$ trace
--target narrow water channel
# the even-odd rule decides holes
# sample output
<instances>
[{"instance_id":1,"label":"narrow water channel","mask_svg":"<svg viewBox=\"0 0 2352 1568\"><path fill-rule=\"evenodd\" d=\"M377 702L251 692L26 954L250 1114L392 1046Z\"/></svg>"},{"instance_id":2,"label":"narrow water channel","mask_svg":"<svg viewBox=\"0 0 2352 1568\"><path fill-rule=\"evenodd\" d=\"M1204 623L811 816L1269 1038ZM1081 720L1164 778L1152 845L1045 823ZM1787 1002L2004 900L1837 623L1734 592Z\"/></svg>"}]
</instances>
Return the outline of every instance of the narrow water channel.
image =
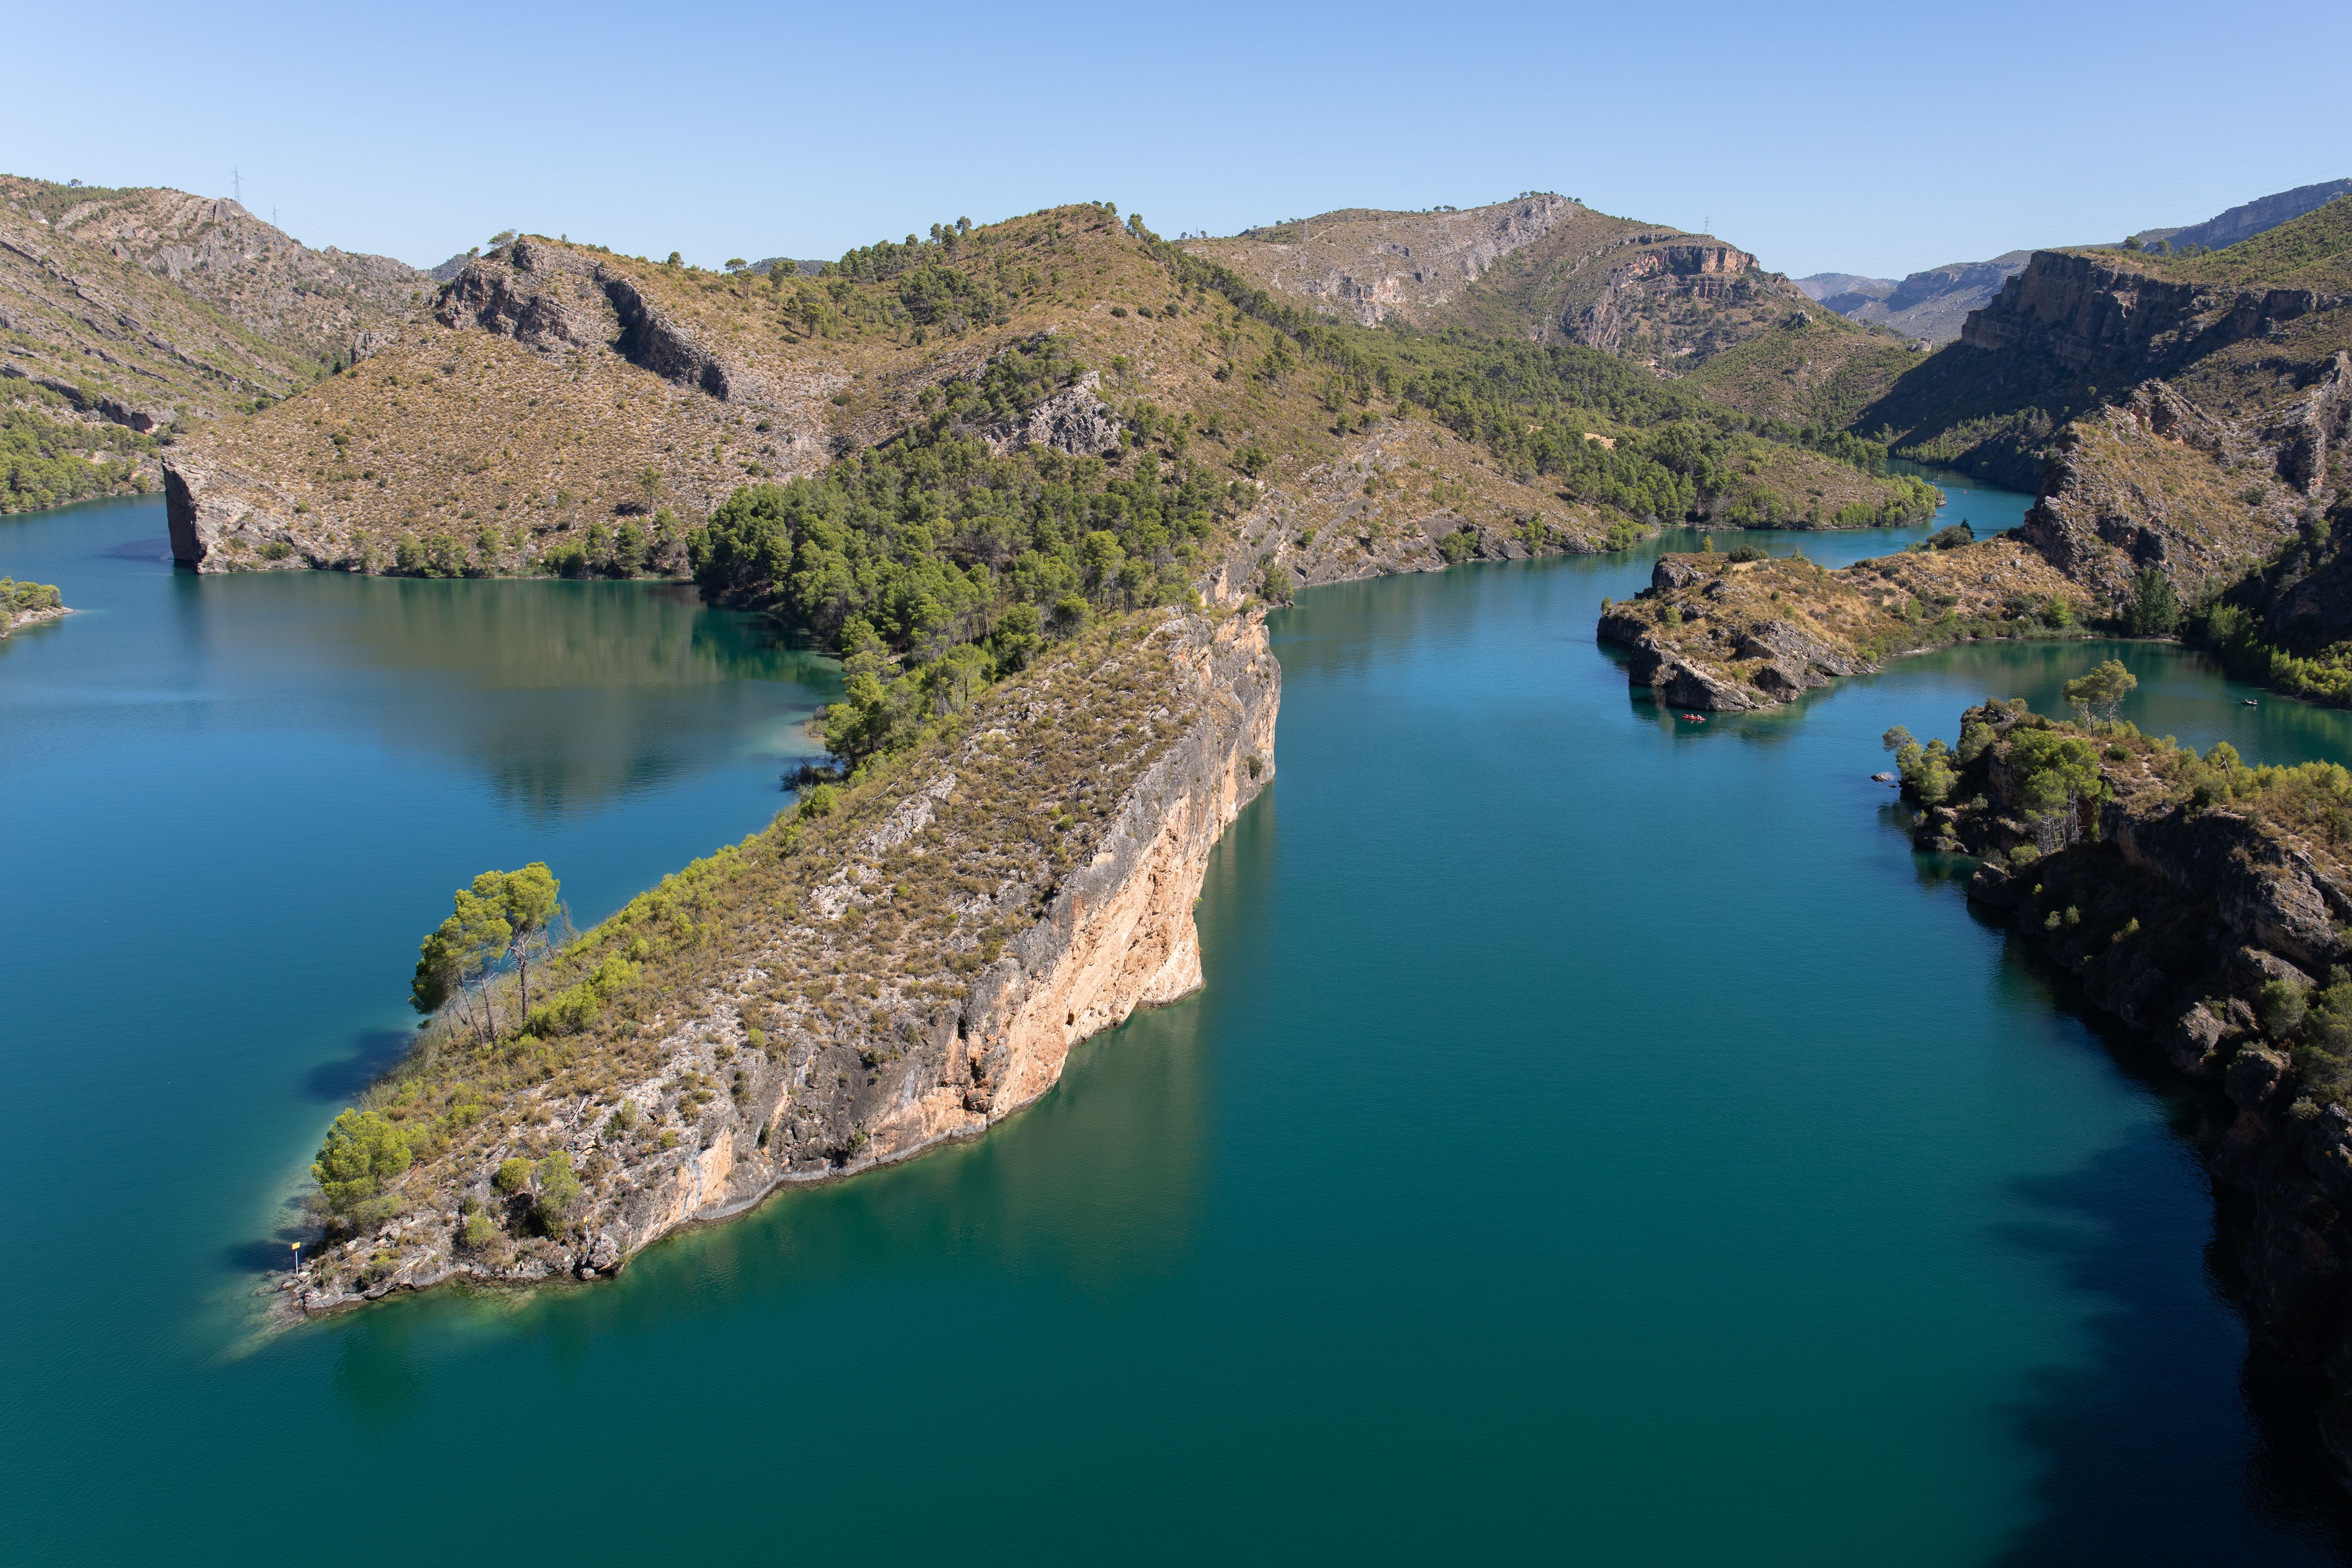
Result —
<instances>
[{"instance_id":1,"label":"narrow water channel","mask_svg":"<svg viewBox=\"0 0 2352 1568\"><path fill-rule=\"evenodd\" d=\"M1201 907L1208 989L1082 1047L1055 1093L985 1139L660 1245L607 1286L410 1300L256 1342L247 1297L289 1189L328 1116L401 1044L413 944L473 869L547 858L588 920L683 860L762 825L830 668L669 589L173 575L152 502L0 523L0 573L58 583L88 614L0 647L0 818L9 828L0 1205L19 1285L0 1328L0 1555L18 1562L240 1561L269 1549L555 1550L576 1561L1196 1560L1205 1554L1441 1560L1478 1552L1608 1563L2342 1563L2345 1519L2294 1399L2257 1363L2206 1258L2214 1213L2193 1142L2210 1108L2112 1049L1904 837L1874 772L1887 725L1951 735L1962 706L1989 694L2055 703L2058 684L2116 652L2143 680L2127 718L2258 760L2352 759L2352 717L2246 696L2193 654L2147 645L1977 646L1911 659L1775 714L1694 725L1652 707L1591 639L1598 602L1646 582L1648 554L1525 563L1314 590L1273 623L1286 677L1277 782L1219 847ZM1920 534L1759 539L1839 565Z\"/></svg>"}]
</instances>

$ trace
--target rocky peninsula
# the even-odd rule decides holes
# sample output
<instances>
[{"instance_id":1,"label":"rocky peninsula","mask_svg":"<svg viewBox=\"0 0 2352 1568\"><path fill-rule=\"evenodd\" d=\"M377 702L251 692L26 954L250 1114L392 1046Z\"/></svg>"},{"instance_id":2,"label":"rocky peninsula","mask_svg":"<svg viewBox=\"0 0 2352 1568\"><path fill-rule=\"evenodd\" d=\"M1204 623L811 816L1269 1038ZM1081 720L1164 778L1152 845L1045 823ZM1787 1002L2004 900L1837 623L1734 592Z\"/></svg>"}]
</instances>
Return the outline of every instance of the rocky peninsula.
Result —
<instances>
[{"instance_id":1,"label":"rocky peninsula","mask_svg":"<svg viewBox=\"0 0 2352 1568\"><path fill-rule=\"evenodd\" d=\"M669 879L565 949L520 1031L486 1032L446 1009L421 1048L343 1117L321 1157L338 1237L303 1275L282 1279L289 1306L314 1314L461 1278L504 1284L609 1274L673 1228L738 1214L780 1186L851 1174L986 1129L1053 1087L1074 1044L1202 983L1192 908L1215 839L1272 777L1280 675L1257 611L1206 615L1169 609L1109 622L1007 680L861 784L820 786L767 830Z\"/></svg>"},{"instance_id":2,"label":"rocky peninsula","mask_svg":"<svg viewBox=\"0 0 2352 1568\"><path fill-rule=\"evenodd\" d=\"M1982 704L1962 715L1959 743L1906 747L1902 774L1920 849L1981 857L1967 892L2178 1073L2225 1094L2229 1111L2205 1149L2215 1181L2246 1206L2224 1205L2220 1235L2256 1339L2309 1377L2321 1394L2323 1435L2340 1465L2352 1471L2352 773L2333 763L2252 768L2223 743L2200 755L2111 723L2053 723L2015 702Z\"/></svg>"},{"instance_id":3,"label":"rocky peninsula","mask_svg":"<svg viewBox=\"0 0 2352 1568\"><path fill-rule=\"evenodd\" d=\"M1624 650L1629 681L1671 706L1711 711L1755 710L1783 704L1839 677L1877 670L1889 657L1975 637L2020 637L2066 635L2088 610L2090 596L2021 542L2006 536L1946 549L1922 548L1831 571L1799 555L1769 557L1752 550L1664 554L1654 566L1651 586L1633 599L1604 605L1597 631L1600 642Z\"/></svg>"}]
</instances>

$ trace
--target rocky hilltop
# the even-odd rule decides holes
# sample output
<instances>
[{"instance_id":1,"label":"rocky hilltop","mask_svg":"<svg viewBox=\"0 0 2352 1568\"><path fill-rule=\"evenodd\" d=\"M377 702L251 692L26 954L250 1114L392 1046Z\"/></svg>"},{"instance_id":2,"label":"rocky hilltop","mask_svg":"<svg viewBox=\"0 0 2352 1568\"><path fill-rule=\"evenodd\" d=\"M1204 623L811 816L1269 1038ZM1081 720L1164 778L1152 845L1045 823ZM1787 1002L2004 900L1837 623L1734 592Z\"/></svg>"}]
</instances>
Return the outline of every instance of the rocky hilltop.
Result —
<instances>
[{"instance_id":1,"label":"rocky hilltop","mask_svg":"<svg viewBox=\"0 0 2352 1568\"><path fill-rule=\"evenodd\" d=\"M1422 327L1451 323L1450 310L1506 256L1549 236L1595 247L1624 240L1642 226L1601 215L1564 197L1540 193L1517 201L1462 211L1404 213L1354 208L1219 239L1184 241L1186 250L1230 267L1260 286L1370 326L1392 319Z\"/></svg>"},{"instance_id":2,"label":"rocky hilltop","mask_svg":"<svg viewBox=\"0 0 2352 1568\"><path fill-rule=\"evenodd\" d=\"M255 216L233 200L202 197L166 188L108 190L0 177L0 197L60 236L167 280L266 342L311 360L331 363L350 359L354 342L409 317L424 302L430 287L424 273L392 258L310 247Z\"/></svg>"},{"instance_id":3,"label":"rocky hilltop","mask_svg":"<svg viewBox=\"0 0 2352 1568\"><path fill-rule=\"evenodd\" d=\"M0 511L33 510L89 496L155 486L159 445L215 418L287 397L352 358L418 307L424 276L390 258L310 250L230 203L161 189L104 190L0 175Z\"/></svg>"},{"instance_id":4,"label":"rocky hilltop","mask_svg":"<svg viewBox=\"0 0 2352 1568\"><path fill-rule=\"evenodd\" d=\"M2247 1218L2226 1215L2220 1235L2257 1339L2308 1376L2322 1394L2323 1431L2338 1464L2352 1473L2352 1123L2346 1058L2352 1050L2352 945L2344 934L2352 918L2352 776L2340 767L2251 768L2222 744L2202 757L2125 730L2049 724L2014 702L1973 708L1962 719L1960 744L1939 760L1915 754L1905 771L1921 848L1982 856L1968 895L2080 984L2086 998L2158 1051L2175 1071L2225 1089L2229 1112L2206 1142L2215 1180L2248 1205Z\"/></svg>"},{"instance_id":5,"label":"rocky hilltop","mask_svg":"<svg viewBox=\"0 0 2352 1568\"><path fill-rule=\"evenodd\" d=\"M1860 358L1878 370L1853 402L1868 396L1905 362L1901 344L1853 331L1781 276L1762 270L1752 255L1712 237L1598 213L1567 197L1538 194L1484 207L1427 214L1351 209L1220 239L1185 241L1186 250L1230 268L1260 287L1322 312L1368 324L1391 321L1425 329L1458 327L1507 340L1581 344L1622 356L1664 374L1684 375L1734 350L1796 324L1820 327L1800 354L1772 353L1769 366L1738 366L1708 384L1746 412L1807 420L1822 416L1806 394Z\"/></svg>"},{"instance_id":6,"label":"rocky hilltop","mask_svg":"<svg viewBox=\"0 0 2352 1568\"><path fill-rule=\"evenodd\" d=\"M792 270L713 274L528 236L463 262L415 319L370 342L363 360L286 404L219 423L173 450L164 479L176 557L202 571L320 568L464 576L545 570L677 570L685 531L743 484L813 475L924 421L947 389L1048 340L1086 371L1051 406L1022 413L1019 439L1117 464L1140 448L1220 472L1218 544L1250 552L1228 563L1252 583L1301 535L1373 497L1400 552L1591 548L1650 526L1674 481L1640 447L1641 431L1693 416L1739 431L1735 505L1762 520L1791 520L1855 509L1875 517L1913 505L1909 489L1780 434L1759 438L1703 404L1658 398L1652 380L1587 355L1493 365L1512 345L1416 342L1315 322L1241 279L1089 205L851 254L817 279ZM1377 541L1333 572L1390 558ZM1000 452L1016 434L1010 424L987 435ZM1360 493L1336 499L1341 472Z\"/></svg>"},{"instance_id":7,"label":"rocky hilltop","mask_svg":"<svg viewBox=\"0 0 2352 1568\"><path fill-rule=\"evenodd\" d=\"M369 335L352 369L288 411L217 428L170 455L163 469L173 557L202 571L275 565L398 569L401 545L446 532L461 565L527 564L549 538L676 504L705 512L747 476L808 471L830 458L826 398L849 378L837 368L746 354L664 300L641 267L556 243L520 238L461 267L416 323Z\"/></svg>"},{"instance_id":8,"label":"rocky hilltop","mask_svg":"<svg viewBox=\"0 0 2352 1568\"><path fill-rule=\"evenodd\" d=\"M845 1175L982 1131L1050 1089L1076 1042L1202 984L1192 909L1214 840L1272 776L1280 676L1255 613L1213 618L1170 610L1113 623L994 689L939 735L836 798L831 788L770 829L667 880L575 943L543 986L530 1033L494 1038L446 1016L426 1045L340 1123L341 1146L395 1151L348 1199L338 1241L286 1287L289 1301L313 1314L461 1277L510 1283L617 1272L636 1251L679 1226L736 1214L780 1185Z\"/></svg>"},{"instance_id":9,"label":"rocky hilltop","mask_svg":"<svg viewBox=\"0 0 2352 1568\"><path fill-rule=\"evenodd\" d=\"M419 308L429 286L424 275L392 258L310 249L229 202L161 188L96 189L0 175L0 374L47 388L77 410L145 432L289 395Z\"/></svg>"},{"instance_id":10,"label":"rocky hilltop","mask_svg":"<svg viewBox=\"0 0 2352 1568\"><path fill-rule=\"evenodd\" d=\"M1137 404L1155 430L1181 422L1185 449L1251 475L1344 462L1370 418L1334 421L1315 380L1290 373L1297 349L1197 283L1185 284L1116 217L1089 206L1056 209L882 260L845 264L821 279L786 269L721 276L527 236L462 264L418 318L373 345L364 362L286 405L218 426L173 451L166 478L176 555L203 571L319 567L466 574L537 570L549 553L581 549L608 563L593 541L668 510L691 521L744 483L811 474L921 419L926 392L1046 335L1092 366L1092 380L1036 416L1069 425L1065 450L1116 458ZM1501 478L1475 490L1512 520L1559 503L1554 494ZM1424 430L1429 459L1454 473L1479 468L1475 448L1442 426ZM1232 380L1234 365L1272 353L1256 374Z\"/></svg>"}]
</instances>

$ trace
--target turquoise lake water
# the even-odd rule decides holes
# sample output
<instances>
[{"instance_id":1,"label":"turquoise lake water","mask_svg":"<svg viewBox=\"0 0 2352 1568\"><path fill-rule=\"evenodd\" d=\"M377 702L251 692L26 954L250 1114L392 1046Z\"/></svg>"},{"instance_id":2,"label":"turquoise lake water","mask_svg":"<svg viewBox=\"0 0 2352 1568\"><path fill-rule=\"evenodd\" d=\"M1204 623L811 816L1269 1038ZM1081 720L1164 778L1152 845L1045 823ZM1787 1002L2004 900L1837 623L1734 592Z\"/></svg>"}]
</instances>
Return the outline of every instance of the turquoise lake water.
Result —
<instances>
[{"instance_id":1,"label":"turquoise lake water","mask_svg":"<svg viewBox=\"0 0 2352 1568\"><path fill-rule=\"evenodd\" d=\"M2352 759L2352 716L2245 696L2196 656L2150 645L1977 646L1904 661L1771 715L1692 725L1654 708L1591 638L1599 602L1645 583L1649 554L1521 563L1314 590L1272 623L1286 676L1277 780L1217 848L1201 905L1207 989L1080 1047L1061 1087L986 1138L657 1246L609 1285L403 1300L268 1340L252 1334L256 1272L282 1251L283 1203L333 1110L402 1045L414 944L474 869L547 858L584 922L691 857L763 825L832 669L676 591L625 584L408 583L298 574L198 580L163 560L161 507L142 501L0 522L0 574L58 583L84 614L0 646L0 820L8 825L0 1211L16 1279L0 1335L0 1560L227 1563L285 1550L461 1561L1052 1562L1515 1557L1600 1563L2343 1563L2351 1532L2290 1385L2255 1360L2209 1258L2214 1207L2192 1140L2216 1109L2107 1043L1906 840L1875 772L1887 725L1952 735L1961 707L1990 693L2054 704L2059 683L2116 652L2140 674L2136 722L2261 760ZM1761 538L1838 565L1918 533Z\"/></svg>"}]
</instances>

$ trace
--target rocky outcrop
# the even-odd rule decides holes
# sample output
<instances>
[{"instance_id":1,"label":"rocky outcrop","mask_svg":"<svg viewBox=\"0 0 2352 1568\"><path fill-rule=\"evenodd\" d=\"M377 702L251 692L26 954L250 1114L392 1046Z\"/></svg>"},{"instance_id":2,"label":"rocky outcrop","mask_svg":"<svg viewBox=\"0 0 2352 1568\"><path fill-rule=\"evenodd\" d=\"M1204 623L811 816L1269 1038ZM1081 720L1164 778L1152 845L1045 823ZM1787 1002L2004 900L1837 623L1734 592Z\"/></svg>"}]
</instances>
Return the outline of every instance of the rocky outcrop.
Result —
<instances>
[{"instance_id":1,"label":"rocky outcrop","mask_svg":"<svg viewBox=\"0 0 2352 1568\"><path fill-rule=\"evenodd\" d=\"M2271 557L2298 524L2302 499L2267 482L2279 463L2279 450L2246 423L2218 418L2162 381L2149 381L2118 405L2099 409L2064 427L2056 441L2037 502L2016 532L2060 571L2089 589L2107 609L2121 605L2142 570L2162 571L2184 602L2200 602ZM2321 419L2301 433L2305 460L2325 464L2331 426Z\"/></svg>"},{"instance_id":2,"label":"rocky outcrop","mask_svg":"<svg viewBox=\"0 0 2352 1568\"><path fill-rule=\"evenodd\" d=\"M241 569L299 569L333 563L341 542L321 535L317 529L297 529L297 517L271 508L262 497L261 488L244 476L174 454L166 457L162 466L168 534L174 563L202 570L220 570L233 561Z\"/></svg>"},{"instance_id":3,"label":"rocky outcrop","mask_svg":"<svg viewBox=\"0 0 2352 1568\"><path fill-rule=\"evenodd\" d=\"M1331 213L1297 224L1246 232L1233 241L1195 242L1188 247L1261 278L1268 286L1370 326L1393 316L1412 321L1444 308L1508 255L1593 215L1578 204L1557 195L1541 194L1469 211L1410 214L1355 210Z\"/></svg>"},{"instance_id":4,"label":"rocky outcrop","mask_svg":"<svg viewBox=\"0 0 2352 1568\"><path fill-rule=\"evenodd\" d=\"M1097 456L1117 449L1122 437L1119 417L1099 398L1099 374L1088 370L1075 384L1040 403L1022 419L992 427L982 434L998 452L1024 447L1046 447L1076 456Z\"/></svg>"},{"instance_id":5,"label":"rocky outcrop","mask_svg":"<svg viewBox=\"0 0 2352 1568\"><path fill-rule=\"evenodd\" d=\"M2182 365L2231 345L2261 336L2317 310L2339 308L2345 301L2311 289L2231 289L2164 278L2090 254L2040 250L1989 306L1970 315L1959 341L1974 350L2009 354L2104 384L2129 386L2150 377L2172 375Z\"/></svg>"},{"instance_id":6,"label":"rocky outcrop","mask_svg":"<svg viewBox=\"0 0 2352 1568\"><path fill-rule=\"evenodd\" d=\"M1600 643L1623 650L1629 684L1652 689L1662 705L1705 711L1744 711L1784 704L1836 679L1876 670L1888 655L1976 636L2022 637L2048 635L2042 611L2054 600L2079 603L2080 591L2012 538L2001 537L1956 549L1911 551L1829 573L1800 556L1737 560L1709 552L1660 556L1649 588L1633 599L1605 606L1596 631Z\"/></svg>"},{"instance_id":7,"label":"rocky outcrop","mask_svg":"<svg viewBox=\"0 0 2352 1568\"><path fill-rule=\"evenodd\" d=\"M600 268L598 279L620 322L621 331L616 346L629 360L671 381L698 389L722 402L730 399L736 380L724 362L687 331L650 304L632 281L616 274L605 274Z\"/></svg>"},{"instance_id":8,"label":"rocky outcrop","mask_svg":"<svg viewBox=\"0 0 2352 1568\"><path fill-rule=\"evenodd\" d=\"M458 264L419 321L355 334L347 353L366 374L331 376L310 397L310 416L218 423L168 450L164 481L175 559L206 572L313 567L454 574L528 573L548 553L593 550L597 532L627 519L705 514L744 481L814 471L830 454L828 398L847 377L835 372L746 368L709 345L727 329L681 321L700 298L692 280L647 266L634 280L610 254L527 236ZM661 552L673 567L684 550L675 529Z\"/></svg>"},{"instance_id":9,"label":"rocky outcrop","mask_svg":"<svg viewBox=\"0 0 2352 1568\"><path fill-rule=\"evenodd\" d=\"M520 238L484 258L467 261L441 290L434 314L445 326L473 325L551 355L607 344L631 362L668 380L727 402L739 379L723 360L650 301L633 280L572 250Z\"/></svg>"},{"instance_id":10,"label":"rocky outcrop","mask_svg":"<svg viewBox=\"0 0 2352 1568\"><path fill-rule=\"evenodd\" d=\"M1160 688L1122 710L1129 728L1175 725L1069 866L1041 889L1007 885L971 896L974 917L1037 901L1034 917L974 971L960 1000L936 1001L935 976L915 974L862 1032L841 1031L816 1014L763 1035L756 1024L771 973L792 962L779 944L735 961L699 995L671 999L654 1055L658 1070L590 1103L541 1093L499 1110L597 1182L566 1238L503 1260L462 1246L460 1201L492 1213L509 1202L487 1181L505 1146L466 1170L419 1169L403 1188L410 1211L330 1252L311 1277L283 1279L289 1302L311 1314L462 1277L505 1282L614 1273L650 1242L682 1225L727 1218L782 1185L851 1174L981 1131L1032 1102L1057 1081L1073 1045L1148 1006L1173 1001L1203 983L1192 908L1215 840L1272 777L1280 673L1256 614L1211 619L1168 611L1158 616L1139 647L1113 651L1102 669L1047 668L998 689L958 747L909 775L895 806L876 814L796 918L820 928L855 924L903 896L903 857L921 851L974 783L991 757L1032 742L1024 729L1092 721L1051 697L1107 682L1141 659L1164 671ZM666 1104L692 1120L691 1138L628 1136L663 1118ZM1066 795L1087 782L1065 775L1024 781L1039 795ZM682 1084L730 1081L727 1099L676 1098Z\"/></svg>"}]
</instances>

